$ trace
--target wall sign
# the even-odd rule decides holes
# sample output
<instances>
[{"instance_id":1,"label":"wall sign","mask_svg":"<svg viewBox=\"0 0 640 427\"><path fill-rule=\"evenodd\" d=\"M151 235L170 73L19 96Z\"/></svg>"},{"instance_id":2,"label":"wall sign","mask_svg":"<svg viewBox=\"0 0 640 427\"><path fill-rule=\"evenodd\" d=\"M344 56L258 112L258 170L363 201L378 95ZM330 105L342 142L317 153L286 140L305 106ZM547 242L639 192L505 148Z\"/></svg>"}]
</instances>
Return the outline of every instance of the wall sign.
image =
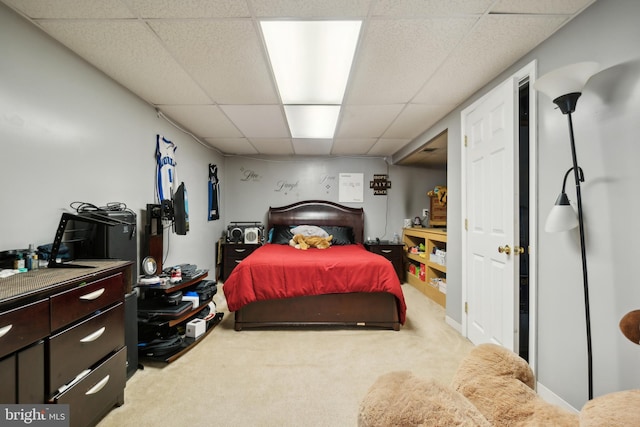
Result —
<instances>
[{"instance_id":1,"label":"wall sign","mask_svg":"<svg viewBox=\"0 0 640 427\"><path fill-rule=\"evenodd\" d=\"M339 203L352 202L363 203L363 173L339 173Z\"/></svg>"},{"instance_id":2,"label":"wall sign","mask_svg":"<svg viewBox=\"0 0 640 427\"><path fill-rule=\"evenodd\" d=\"M374 195L387 195L387 189L391 188L391 181L388 181L388 175L384 174L374 175L373 181L370 181L370 188L374 190Z\"/></svg>"}]
</instances>

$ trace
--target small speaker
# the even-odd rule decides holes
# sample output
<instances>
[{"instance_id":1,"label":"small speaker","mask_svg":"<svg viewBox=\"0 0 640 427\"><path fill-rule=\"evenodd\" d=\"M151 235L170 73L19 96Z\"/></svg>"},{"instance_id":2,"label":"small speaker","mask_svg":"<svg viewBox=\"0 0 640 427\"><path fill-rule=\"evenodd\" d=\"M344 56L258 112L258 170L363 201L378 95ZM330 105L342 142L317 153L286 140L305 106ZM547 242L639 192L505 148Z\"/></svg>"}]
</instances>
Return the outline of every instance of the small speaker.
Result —
<instances>
[{"instance_id":1,"label":"small speaker","mask_svg":"<svg viewBox=\"0 0 640 427\"><path fill-rule=\"evenodd\" d=\"M260 229L257 227L250 227L244 229L244 243L247 244L258 244L260 240Z\"/></svg>"},{"instance_id":2,"label":"small speaker","mask_svg":"<svg viewBox=\"0 0 640 427\"><path fill-rule=\"evenodd\" d=\"M229 227L227 231L227 240L230 242L234 243L238 243L242 242L244 237L244 233L243 228L239 227Z\"/></svg>"}]
</instances>

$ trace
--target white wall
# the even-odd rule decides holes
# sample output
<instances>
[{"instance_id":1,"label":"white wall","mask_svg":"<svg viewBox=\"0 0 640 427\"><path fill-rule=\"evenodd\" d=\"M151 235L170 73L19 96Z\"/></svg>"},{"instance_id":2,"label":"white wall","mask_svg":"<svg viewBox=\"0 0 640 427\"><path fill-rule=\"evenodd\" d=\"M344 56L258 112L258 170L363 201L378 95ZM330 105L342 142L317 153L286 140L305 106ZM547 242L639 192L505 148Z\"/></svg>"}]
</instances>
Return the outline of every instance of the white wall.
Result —
<instances>
[{"instance_id":1,"label":"white wall","mask_svg":"<svg viewBox=\"0 0 640 427\"><path fill-rule=\"evenodd\" d=\"M71 211L70 203L80 201L102 206L110 202L121 202L138 214L138 224L142 225L141 211L150 203L154 203L155 137L159 132L178 144L177 154L179 179L184 181L189 192L190 214L190 233L186 236L170 235L170 243L166 261L170 264L189 262L211 269L215 267L215 243L222 230L224 220L207 222L207 180L209 163L222 163L224 159L216 152L201 145L157 116L154 109L82 60L4 6L0 5L0 151L1 160L0 175L3 191L2 207L0 211L0 250L25 248L31 243L38 245L52 242L62 211Z\"/></svg>"},{"instance_id":2,"label":"white wall","mask_svg":"<svg viewBox=\"0 0 640 427\"><path fill-rule=\"evenodd\" d=\"M394 233L402 234L403 218L412 218L421 214L423 208L430 207L426 192L435 186L446 182L446 172L442 170L431 170L409 167L390 166L381 158L344 157L328 158L257 158L233 156L226 158L224 180L221 184L225 214L228 221L260 221L266 223L266 213L270 206L281 206L304 200L314 199L327 200L339 203L339 173L363 173L363 203L342 203L350 207L363 208L365 213L365 237L391 239ZM369 185L375 174L387 174L392 187L387 190L387 195L374 195Z\"/></svg>"},{"instance_id":3,"label":"white wall","mask_svg":"<svg viewBox=\"0 0 640 427\"><path fill-rule=\"evenodd\" d=\"M640 348L624 338L618 327L619 320L628 311L640 308L640 287L637 282L635 243L640 235L640 225L636 219L640 203L634 192L640 184L640 146L637 136L640 132L640 26L636 23L640 13L640 3L636 0L601 0L593 5L533 51L525 56L422 136L424 141L449 128L448 187L448 263L461 256L461 236L453 224L462 224L457 209L460 205L460 158L460 111L533 60L537 60L539 76L564 65L587 60L600 62L604 69L589 82L573 116L578 160L587 180L581 185L585 215L593 341L594 395L598 396L614 391L640 387ZM544 94L538 95L538 217L542 223L538 227L538 302L538 380L541 386L579 410L587 399L587 369L581 262L577 230L571 233L550 234L543 232L543 223L561 187L563 175L571 166L567 120ZM448 281L447 315L458 322L461 318L461 305L452 300L460 281ZM448 279L460 273L452 263L448 268ZM567 189L569 197L575 201L575 192L570 180Z\"/></svg>"}]
</instances>

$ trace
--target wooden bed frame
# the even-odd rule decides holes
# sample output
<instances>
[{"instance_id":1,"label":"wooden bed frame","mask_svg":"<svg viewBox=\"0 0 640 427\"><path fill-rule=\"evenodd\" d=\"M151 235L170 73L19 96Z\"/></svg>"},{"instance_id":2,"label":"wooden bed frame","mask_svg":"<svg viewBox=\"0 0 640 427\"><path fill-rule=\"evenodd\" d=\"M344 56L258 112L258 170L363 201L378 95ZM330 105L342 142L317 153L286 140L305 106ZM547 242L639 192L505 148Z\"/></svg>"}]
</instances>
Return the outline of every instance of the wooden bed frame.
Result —
<instances>
[{"instance_id":1,"label":"wooden bed frame","mask_svg":"<svg viewBox=\"0 0 640 427\"><path fill-rule=\"evenodd\" d=\"M380 292L376 293L355 293L318 295L253 302L235 312L235 330L255 328L292 327L361 327L400 330L400 323L397 302L395 296L389 293ZM347 226L353 228L355 243L363 243L364 229L364 213L362 208L352 208L327 201L311 200L280 207L270 207L268 214L268 231L275 225L320 225Z\"/></svg>"}]
</instances>

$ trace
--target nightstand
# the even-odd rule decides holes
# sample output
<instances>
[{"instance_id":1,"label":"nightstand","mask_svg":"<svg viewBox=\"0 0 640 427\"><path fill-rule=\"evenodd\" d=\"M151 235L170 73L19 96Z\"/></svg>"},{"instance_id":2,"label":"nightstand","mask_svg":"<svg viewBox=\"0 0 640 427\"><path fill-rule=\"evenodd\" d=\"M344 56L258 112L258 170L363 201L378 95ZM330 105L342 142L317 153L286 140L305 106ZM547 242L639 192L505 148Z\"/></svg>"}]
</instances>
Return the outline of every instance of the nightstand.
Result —
<instances>
[{"instance_id":1,"label":"nightstand","mask_svg":"<svg viewBox=\"0 0 640 427\"><path fill-rule=\"evenodd\" d=\"M254 251L261 245L257 244L229 243L225 242L221 244L222 250L222 281L224 282L229 276L233 270L240 262Z\"/></svg>"},{"instance_id":2,"label":"nightstand","mask_svg":"<svg viewBox=\"0 0 640 427\"><path fill-rule=\"evenodd\" d=\"M404 243L392 243L391 241L381 240L379 243L375 241L368 241L364 242L364 246L369 251L383 256L391 262L401 283L404 281L404 272L403 261L404 249L403 251Z\"/></svg>"}]
</instances>

